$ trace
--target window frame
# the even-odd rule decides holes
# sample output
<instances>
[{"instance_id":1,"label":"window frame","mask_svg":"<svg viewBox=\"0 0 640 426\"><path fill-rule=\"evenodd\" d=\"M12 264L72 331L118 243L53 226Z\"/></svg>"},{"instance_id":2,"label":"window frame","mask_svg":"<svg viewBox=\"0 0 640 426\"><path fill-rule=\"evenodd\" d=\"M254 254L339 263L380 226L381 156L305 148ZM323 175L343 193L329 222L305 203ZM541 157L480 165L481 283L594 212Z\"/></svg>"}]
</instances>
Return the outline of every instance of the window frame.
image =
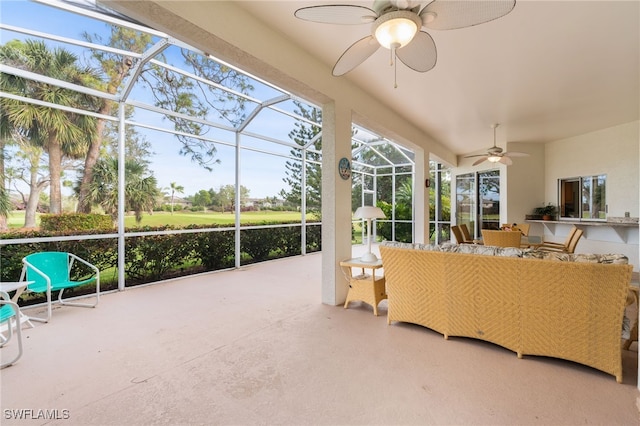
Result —
<instances>
[{"instance_id":1,"label":"window frame","mask_svg":"<svg viewBox=\"0 0 640 426\"><path fill-rule=\"evenodd\" d=\"M606 188L607 174L606 173L596 174L563 178L558 179L558 217L560 221L607 222L608 206L606 200L606 196L607 192ZM601 185L597 185L596 188L602 186L603 198L599 203L595 203L596 193L593 189L589 190L589 198L585 203L585 183L593 183L594 181L603 183ZM572 191L572 199L577 196L577 200L566 203L567 188L568 184L575 186L577 185L577 191ZM570 203L577 208L577 214L573 216L566 216L566 210ZM593 217L594 212L602 212L603 217ZM599 205L600 209L595 210ZM590 188L594 188L591 184ZM588 204L588 208L584 207Z\"/></svg>"}]
</instances>

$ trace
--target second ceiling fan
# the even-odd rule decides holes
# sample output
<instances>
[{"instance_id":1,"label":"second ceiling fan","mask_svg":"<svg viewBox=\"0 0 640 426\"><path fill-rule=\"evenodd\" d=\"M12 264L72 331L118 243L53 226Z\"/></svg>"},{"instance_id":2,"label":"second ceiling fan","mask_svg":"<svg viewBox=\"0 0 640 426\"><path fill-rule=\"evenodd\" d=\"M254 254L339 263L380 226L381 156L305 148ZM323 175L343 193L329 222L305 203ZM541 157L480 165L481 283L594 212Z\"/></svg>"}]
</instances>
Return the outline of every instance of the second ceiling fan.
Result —
<instances>
[{"instance_id":1,"label":"second ceiling fan","mask_svg":"<svg viewBox=\"0 0 640 426\"><path fill-rule=\"evenodd\" d=\"M513 163L510 157L526 157L530 154L519 152L503 152L503 148L496 146L496 128L500 125L496 123L491 126L493 129L493 146L487 150L487 154L473 155L465 156L464 158L482 157L473 163L473 167L485 161L488 161L494 163L501 163L507 165L507 166Z\"/></svg>"},{"instance_id":2,"label":"second ceiling fan","mask_svg":"<svg viewBox=\"0 0 640 426\"><path fill-rule=\"evenodd\" d=\"M353 43L339 58L332 71L333 76L344 75L362 63L382 46L391 50L392 59L397 58L410 68L419 72L427 72L435 66L437 58L436 46L431 36L426 31L421 31L422 27L439 30L457 29L473 26L499 18L509 13L515 6L516 0L464 0L456 1L434 0L421 9L421 2L413 0L375 0L371 9L365 6L340 4L305 7L296 10L294 14L299 19L321 23L350 25L371 23L371 34Z\"/></svg>"}]
</instances>

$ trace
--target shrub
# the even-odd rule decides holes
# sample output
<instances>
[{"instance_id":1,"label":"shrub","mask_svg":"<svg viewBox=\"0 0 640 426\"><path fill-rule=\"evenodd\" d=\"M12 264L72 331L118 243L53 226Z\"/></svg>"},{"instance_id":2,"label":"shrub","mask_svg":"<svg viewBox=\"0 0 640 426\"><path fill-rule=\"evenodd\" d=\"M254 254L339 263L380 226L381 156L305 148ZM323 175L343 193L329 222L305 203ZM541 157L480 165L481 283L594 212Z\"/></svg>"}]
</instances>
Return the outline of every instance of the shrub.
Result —
<instances>
[{"instance_id":1,"label":"shrub","mask_svg":"<svg viewBox=\"0 0 640 426\"><path fill-rule=\"evenodd\" d=\"M76 213L66 213L62 214L43 214L40 219L42 231L56 231L60 232L71 231L94 230L111 231L114 229L113 219L108 215Z\"/></svg>"},{"instance_id":2,"label":"shrub","mask_svg":"<svg viewBox=\"0 0 640 426\"><path fill-rule=\"evenodd\" d=\"M207 270L215 270L233 267L235 264L234 258L235 248L235 231L231 230L225 231L212 231L195 234L194 258L198 260Z\"/></svg>"},{"instance_id":3,"label":"shrub","mask_svg":"<svg viewBox=\"0 0 640 426\"><path fill-rule=\"evenodd\" d=\"M137 283L143 283L155 281L172 276L171 271L181 270L193 263L194 259L193 255L192 234L170 234L166 235L149 235L125 238L125 269L127 276Z\"/></svg>"},{"instance_id":4,"label":"shrub","mask_svg":"<svg viewBox=\"0 0 640 426\"><path fill-rule=\"evenodd\" d=\"M235 230L216 231L209 230L203 232L133 236L127 236L125 240L125 274L127 278L127 285L133 285L201 272L233 267L235 263ZM21 259L28 254L45 251L61 251L73 253L95 265L102 271L117 268L118 247L116 238L99 238L87 240L58 241L2 245L0 252L0 281L18 281L22 267ZM301 228L295 221L289 226L274 228L261 228L241 230L241 250L246 256L246 262L257 262L269 259L300 254ZM0 239L16 239L78 235L78 232L27 231L10 231L5 233L0 233ZM321 225L307 226L307 252L313 252L321 249ZM169 226L136 228L136 232L169 231L175 229ZM211 225L191 225L187 229L211 228ZM84 234L101 234L97 231L85 231ZM260 223L264 225L275 223Z\"/></svg>"},{"instance_id":5,"label":"shrub","mask_svg":"<svg viewBox=\"0 0 640 426\"><path fill-rule=\"evenodd\" d=\"M280 239L275 229L267 228L261 228L255 229L242 230L240 235L241 247L241 251L248 254L254 262L267 259L271 251L277 249Z\"/></svg>"}]
</instances>

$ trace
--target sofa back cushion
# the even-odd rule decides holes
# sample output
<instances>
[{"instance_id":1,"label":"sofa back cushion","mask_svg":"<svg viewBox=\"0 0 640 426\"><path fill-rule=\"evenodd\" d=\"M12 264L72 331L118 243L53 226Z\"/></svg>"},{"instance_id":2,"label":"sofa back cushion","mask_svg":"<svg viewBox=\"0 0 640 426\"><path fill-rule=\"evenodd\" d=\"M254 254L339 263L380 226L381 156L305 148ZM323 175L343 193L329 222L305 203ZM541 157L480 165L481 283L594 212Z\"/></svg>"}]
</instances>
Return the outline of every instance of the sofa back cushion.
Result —
<instances>
[{"instance_id":1,"label":"sofa back cushion","mask_svg":"<svg viewBox=\"0 0 640 426\"><path fill-rule=\"evenodd\" d=\"M587 263L614 264L628 264L628 257L622 254L585 254L587 253L574 254L558 252L553 252L541 250L532 250L522 255L526 258L549 260L562 261L568 262Z\"/></svg>"}]
</instances>

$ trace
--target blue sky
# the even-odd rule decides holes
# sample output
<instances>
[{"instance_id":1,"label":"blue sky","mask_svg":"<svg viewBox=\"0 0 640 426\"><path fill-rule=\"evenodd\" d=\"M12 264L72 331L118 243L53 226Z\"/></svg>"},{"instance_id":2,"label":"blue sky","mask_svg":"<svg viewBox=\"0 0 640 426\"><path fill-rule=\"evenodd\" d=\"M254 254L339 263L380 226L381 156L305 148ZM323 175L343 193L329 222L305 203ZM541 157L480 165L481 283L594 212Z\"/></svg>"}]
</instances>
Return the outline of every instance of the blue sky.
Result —
<instances>
[{"instance_id":1,"label":"blue sky","mask_svg":"<svg viewBox=\"0 0 640 426\"><path fill-rule=\"evenodd\" d=\"M185 188L184 195L192 195L199 190L213 188L234 183L235 151L233 147L217 144L217 154L220 164L214 165L212 173L207 171L186 157L178 155L180 144L172 135L155 131L149 131L138 128L152 144L152 149L155 154L151 160L151 168L158 181L160 187L168 187L172 181ZM107 29L106 24L51 7L23 0L0 0L0 19L3 23L72 38L79 39L82 32L105 34ZM276 195L286 186L283 181L285 158L247 151L242 151L241 168L241 184L250 189L250 197L259 198ZM290 130L290 123L279 119L276 114L269 114L252 124L249 129L254 132L273 135L288 140L287 134ZM139 87L131 94L134 99L152 103L151 96ZM272 148L281 153L288 153L289 149L268 143L247 140L251 145ZM0 30L0 42L3 44L14 38L25 38L24 35ZM271 97L274 91L266 88L259 88L251 95L260 98L264 96ZM165 128L171 128L171 122L155 120L153 124ZM140 121L151 114L137 112L133 119ZM65 45L67 49L74 51L73 46ZM226 140L233 140L233 137L226 136ZM55 42L46 42L53 47Z\"/></svg>"}]
</instances>

